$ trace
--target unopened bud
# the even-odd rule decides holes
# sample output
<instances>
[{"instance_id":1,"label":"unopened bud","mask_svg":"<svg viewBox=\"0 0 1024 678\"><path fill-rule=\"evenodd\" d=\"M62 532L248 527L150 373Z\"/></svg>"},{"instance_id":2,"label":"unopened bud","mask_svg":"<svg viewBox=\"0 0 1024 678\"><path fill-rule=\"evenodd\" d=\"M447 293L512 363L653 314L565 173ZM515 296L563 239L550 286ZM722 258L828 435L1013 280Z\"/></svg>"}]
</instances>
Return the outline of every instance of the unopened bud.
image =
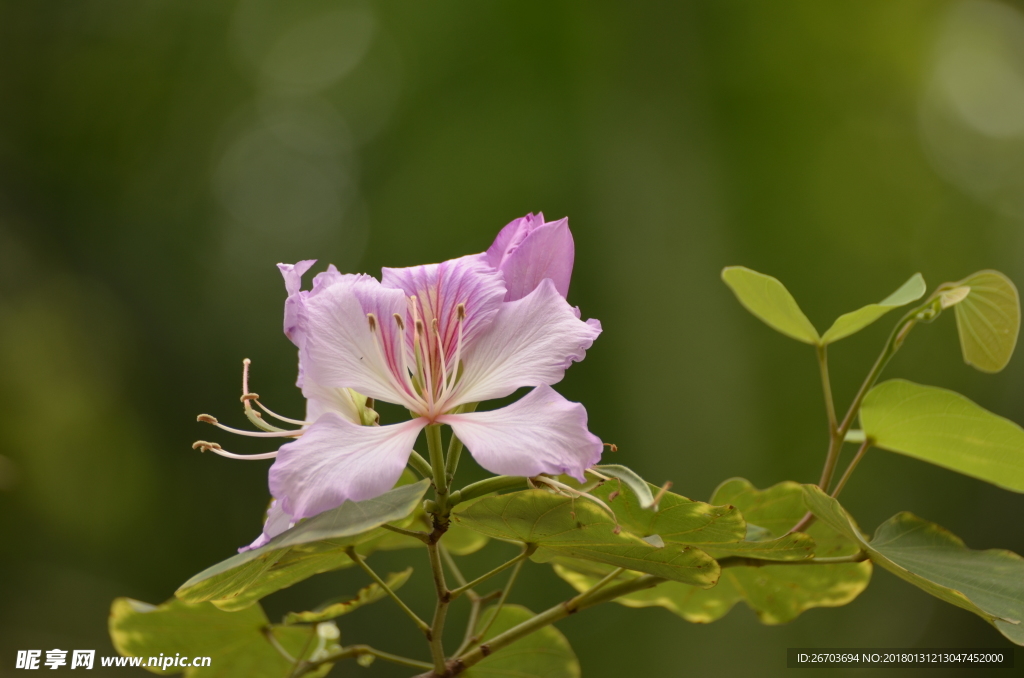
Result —
<instances>
[{"instance_id":1,"label":"unopened bud","mask_svg":"<svg viewBox=\"0 0 1024 678\"><path fill-rule=\"evenodd\" d=\"M316 628L317 634L319 637L325 640L338 640L340 637L340 631L337 626L333 621L319 623Z\"/></svg>"}]
</instances>

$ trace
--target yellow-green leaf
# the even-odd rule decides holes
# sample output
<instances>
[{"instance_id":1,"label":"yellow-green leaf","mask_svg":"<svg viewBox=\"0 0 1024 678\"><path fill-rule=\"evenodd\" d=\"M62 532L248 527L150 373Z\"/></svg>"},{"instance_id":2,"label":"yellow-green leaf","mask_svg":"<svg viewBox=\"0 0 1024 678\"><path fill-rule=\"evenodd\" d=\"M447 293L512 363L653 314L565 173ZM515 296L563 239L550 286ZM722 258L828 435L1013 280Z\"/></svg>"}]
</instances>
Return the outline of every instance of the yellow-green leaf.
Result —
<instances>
[{"instance_id":1,"label":"yellow-green leaf","mask_svg":"<svg viewBox=\"0 0 1024 678\"><path fill-rule=\"evenodd\" d=\"M1018 492L1024 492L1024 429L1015 423L986 410L964 396L949 390L916 384L905 380L890 380L876 386L865 398L860 411L861 423L867 437L878 447L908 455Z\"/></svg>"},{"instance_id":2,"label":"yellow-green leaf","mask_svg":"<svg viewBox=\"0 0 1024 678\"><path fill-rule=\"evenodd\" d=\"M820 520L858 542L873 562L940 599L970 611L984 618L1015 644L1024 645L1024 558L1009 551L996 549L981 551L968 549L961 539L941 527L907 512L898 514L880 526L870 541L865 539L855 521L838 502L813 485L804 485L804 491L808 506Z\"/></svg>"},{"instance_id":3,"label":"yellow-green leaf","mask_svg":"<svg viewBox=\"0 0 1024 678\"><path fill-rule=\"evenodd\" d=\"M821 344L826 345L851 335L873 323L891 310L908 304L922 297L926 291L926 286L923 278L920 273L916 273L898 289L880 302L867 305L859 309L840 316L824 334L821 339Z\"/></svg>"},{"instance_id":4,"label":"yellow-green leaf","mask_svg":"<svg viewBox=\"0 0 1024 678\"><path fill-rule=\"evenodd\" d=\"M109 621L109 632L115 648L122 656L143 657L143 665L148 664L148 658L161 656L211 657L210 666L192 668L145 666L151 672L164 675L184 672L187 678L284 678L293 666L271 644L264 634L264 629L273 634L278 643L295 658L304 658L316 648L316 630L313 626L293 627L271 626L261 607L257 604L239 612L223 612L209 603L188 603L174 599L157 606L126 598L118 598L112 604ZM329 671L331 665L324 665L310 676L322 676Z\"/></svg>"},{"instance_id":5,"label":"yellow-green leaf","mask_svg":"<svg viewBox=\"0 0 1024 678\"><path fill-rule=\"evenodd\" d=\"M632 607L661 606L695 623L707 623L722 617L738 602L744 601L764 624L784 624L810 608L840 606L851 602L868 584L872 568L869 562L819 565L783 564L758 567L722 567L719 583L713 588L703 589L674 582L668 582L618 598L615 602ZM780 559L807 559L809 545L817 557L834 557L857 553L858 545L826 524L817 523L810 527L807 535L786 535L806 512L801 485L790 482L780 483L765 490L757 490L745 479L733 478L721 484L712 498L712 503L732 503L748 520L748 540L734 543L709 544L702 547L721 556L736 555L766 559L774 553ZM560 556L554 563L556 572L579 591L584 591L613 570L608 565ZM639 574L626 572L618 577L623 581L634 578Z\"/></svg>"},{"instance_id":6,"label":"yellow-green leaf","mask_svg":"<svg viewBox=\"0 0 1024 678\"><path fill-rule=\"evenodd\" d=\"M388 533L381 525L406 519L418 508L430 483L425 479L416 483L400 486L376 498L360 502L348 502L305 521L277 536L263 547L242 553L206 569L183 584L175 594L179 599L189 602L213 601L218 607L229 610L240 609L273 592L292 585L315 574L349 566L350 561L344 550L350 546L364 546Z\"/></svg>"},{"instance_id":7,"label":"yellow-green leaf","mask_svg":"<svg viewBox=\"0 0 1024 678\"><path fill-rule=\"evenodd\" d=\"M755 316L780 333L808 344L819 344L819 336L815 328L804 314L791 294L780 281L775 278L741 266L730 266L722 270L722 279L732 290L742 305Z\"/></svg>"},{"instance_id":8,"label":"yellow-green leaf","mask_svg":"<svg viewBox=\"0 0 1024 678\"><path fill-rule=\"evenodd\" d=\"M956 285L969 287L970 291L954 308L963 356L966 363L984 372L1000 372L1010 360L1016 344L1020 325L1020 307L1018 291L1012 281L1000 272L985 269L961 281Z\"/></svg>"},{"instance_id":9,"label":"yellow-green leaf","mask_svg":"<svg viewBox=\"0 0 1024 678\"><path fill-rule=\"evenodd\" d=\"M581 674L578 660L564 635L555 626L547 626L530 634L489 656L463 673L466 678L579 678ZM533 613L526 608L518 605L504 605L483 639L485 643L495 636L533 617ZM477 627L477 631L482 630L498 610L493 605L483 613Z\"/></svg>"},{"instance_id":10,"label":"yellow-green leaf","mask_svg":"<svg viewBox=\"0 0 1024 678\"><path fill-rule=\"evenodd\" d=\"M322 622L348 614L359 608L377 601L388 595L384 588L374 582L359 590L354 597L326 603L315 610L303 612L291 612L285 615L284 624L309 623ZM388 574L385 580L386 585L393 591L397 590L407 582L413 570L410 566L401 572Z\"/></svg>"},{"instance_id":11,"label":"yellow-green leaf","mask_svg":"<svg viewBox=\"0 0 1024 678\"><path fill-rule=\"evenodd\" d=\"M486 497L465 508L460 506L451 514L454 521L491 537L539 546L531 558L538 562L546 562L559 555L597 561L703 587L713 586L719 575L718 564L703 551L692 546L671 543L659 548L621 529L605 510L589 499L564 497L542 490L527 490L503 495Z\"/></svg>"}]
</instances>

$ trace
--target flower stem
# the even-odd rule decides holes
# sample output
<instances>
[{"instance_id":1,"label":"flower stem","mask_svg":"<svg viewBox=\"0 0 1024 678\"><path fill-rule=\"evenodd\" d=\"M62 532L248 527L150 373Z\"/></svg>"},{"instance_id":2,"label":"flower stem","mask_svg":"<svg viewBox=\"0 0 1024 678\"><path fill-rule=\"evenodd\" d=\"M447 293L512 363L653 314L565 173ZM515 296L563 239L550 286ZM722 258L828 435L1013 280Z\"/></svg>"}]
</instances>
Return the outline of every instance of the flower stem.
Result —
<instances>
[{"instance_id":1,"label":"flower stem","mask_svg":"<svg viewBox=\"0 0 1024 678\"><path fill-rule=\"evenodd\" d=\"M454 506L462 502L477 498L493 492L525 486L527 478L515 476L495 476L466 486L450 494L450 506Z\"/></svg>"},{"instance_id":2,"label":"flower stem","mask_svg":"<svg viewBox=\"0 0 1024 678\"><path fill-rule=\"evenodd\" d=\"M387 524L383 524L381 527L388 530L407 536L414 538L428 544L430 536L427 532L411 530L401 528Z\"/></svg>"},{"instance_id":3,"label":"flower stem","mask_svg":"<svg viewBox=\"0 0 1024 678\"><path fill-rule=\"evenodd\" d=\"M790 566L821 565L862 562L867 559L867 553L860 551L855 554L847 556L830 557L783 561L762 559L739 556L731 556L717 560L721 568L738 567Z\"/></svg>"},{"instance_id":4,"label":"flower stem","mask_svg":"<svg viewBox=\"0 0 1024 678\"><path fill-rule=\"evenodd\" d=\"M426 426L426 436L432 476L435 487L435 492L439 515L446 515L448 495L448 484L445 471L445 463L439 423Z\"/></svg>"},{"instance_id":5,"label":"flower stem","mask_svg":"<svg viewBox=\"0 0 1024 678\"><path fill-rule=\"evenodd\" d=\"M425 478L433 478L433 470L429 462L414 450L411 453L408 463L415 471Z\"/></svg>"},{"instance_id":6,"label":"flower stem","mask_svg":"<svg viewBox=\"0 0 1024 678\"><path fill-rule=\"evenodd\" d=\"M380 576L367 565L362 557L356 552L353 546L346 549L347 555L377 583L394 601L413 621L424 634L429 636L431 627L410 609L384 581Z\"/></svg>"},{"instance_id":7,"label":"flower stem","mask_svg":"<svg viewBox=\"0 0 1024 678\"><path fill-rule=\"evenodd\" d=\"M434 580L437 599L434 617L427 635L430 645L435 675L446 676L446 665L442 639L445 620L449 603L451 599L451 594L446 585L444 577L443 567L440 559L439 546L436 542L432 543L428 542L427 546Z\"/></svg>"},{"instance_id":8,"label":"flower stem","mask_svg":"<svg viewBox=\"0 0 1024 678\"><path fill-rule=\"evenodd\" d=\"M464 446L462 441L457 437L453 431L451 437L445 461L445 471L447 480L450 484L455 475ZM478 403L469 403L458 408L459 413L474 412Z\"/></svg>"}]
</instances>

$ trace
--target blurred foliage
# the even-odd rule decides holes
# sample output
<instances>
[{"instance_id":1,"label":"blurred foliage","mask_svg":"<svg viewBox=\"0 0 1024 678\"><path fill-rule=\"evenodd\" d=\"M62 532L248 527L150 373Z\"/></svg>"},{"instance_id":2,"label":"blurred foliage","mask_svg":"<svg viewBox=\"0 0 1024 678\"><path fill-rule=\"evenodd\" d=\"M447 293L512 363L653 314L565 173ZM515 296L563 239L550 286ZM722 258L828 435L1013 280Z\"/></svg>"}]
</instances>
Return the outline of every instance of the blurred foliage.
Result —
<instances>
[{"instance_id":1,"label":"blurred foliage","mask_svg":"<svg viewBox=\"0 0 1024 678\"><path fill-rule=\"evenodd\" d=\"M570 217L578 245L571 301L604 323L605 334L558 389L587 405L593 431L620 448L608 457L689 496L708 497L721 479L742 474L758 486L817 479L827 439L812 348L779 337L739 307L717 275L724 265L741 264L783 279L815 326L885 296L917 270L933 285L991 267L1024 282L1021 167L1024 162L1024 5L986 0L768 4L747 1L658 3L281 0L59 0L37 4L0 0L0 525L1 655L25 648L90 648L113 655L104 620L114 596L164 601L181 582L255 538L267 500L266 462L235 462L190 450L192 440L213 435L193 418L201 411L243 426L239 397L241 358L253 359L253 387L277 412L298 413L294 350L280 332L283 289L274 263L314 257L354 272L435 261L486 248L498 227L530 210ZM686 625L665 610L640 613L608 605L561 623L588 677L629 674L641 655L650 674L688 670L781 675L784 646L972 646L1005 642L984 622L879 572L870 588L847 608L809 611L789 625L767 628L745 609L707 626ZM900 456L870 453L844 493L844 504L867 531L903 509L962 534L969 547L1024 550L1024 528L985 516L1020 514L1020 496ZM1020 358L997 376L980 375L961 361L951 317L915 331L886 374L957 390L1000 415L1024 422L1024 382ZM833 380L840 408L848 401L889 330L884 320L832 348ZM344 636L401 652L421 651L415 629L392 628L384 602L338 621ZM265 603L271 620L367 584L356 569L318 577ZM572 591L545 567L527 565L513 598L535 610ZM497 563L487 549L465 561L473 577ZM234 452L265 451L264 443L217 439ZM430 590L403 589L416 609L428 609ZM378 571L402 569L384 552ZM405 675L377 662L374 675ZM724 652L742 636L745 652Z\"/></svg>"}]
</instances>

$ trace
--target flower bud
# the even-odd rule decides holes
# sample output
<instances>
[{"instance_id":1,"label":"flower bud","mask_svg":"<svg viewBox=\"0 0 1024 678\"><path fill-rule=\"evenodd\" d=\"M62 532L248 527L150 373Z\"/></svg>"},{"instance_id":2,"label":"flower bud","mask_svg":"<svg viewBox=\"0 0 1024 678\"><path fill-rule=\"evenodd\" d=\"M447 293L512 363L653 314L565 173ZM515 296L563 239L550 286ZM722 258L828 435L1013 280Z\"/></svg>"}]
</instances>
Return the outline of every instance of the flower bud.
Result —
<instances>
[{"instance_id":1,"label":"flower bud","mask_svg":"<svg viewBox=\"0 0 1024 678\"><path fill-rule=\"evenodd\" d=\"M563 298L567 295L574 261L574 242L568 226L567 218L552 222L545 222L543 213L529 214L510 223L501 230L491 246L484 255L488 264L503 273L507 291L504 301L514 301L526 296L531 292L546 278L552 279L556 289Z\"/></svg>"}]
</instances>

